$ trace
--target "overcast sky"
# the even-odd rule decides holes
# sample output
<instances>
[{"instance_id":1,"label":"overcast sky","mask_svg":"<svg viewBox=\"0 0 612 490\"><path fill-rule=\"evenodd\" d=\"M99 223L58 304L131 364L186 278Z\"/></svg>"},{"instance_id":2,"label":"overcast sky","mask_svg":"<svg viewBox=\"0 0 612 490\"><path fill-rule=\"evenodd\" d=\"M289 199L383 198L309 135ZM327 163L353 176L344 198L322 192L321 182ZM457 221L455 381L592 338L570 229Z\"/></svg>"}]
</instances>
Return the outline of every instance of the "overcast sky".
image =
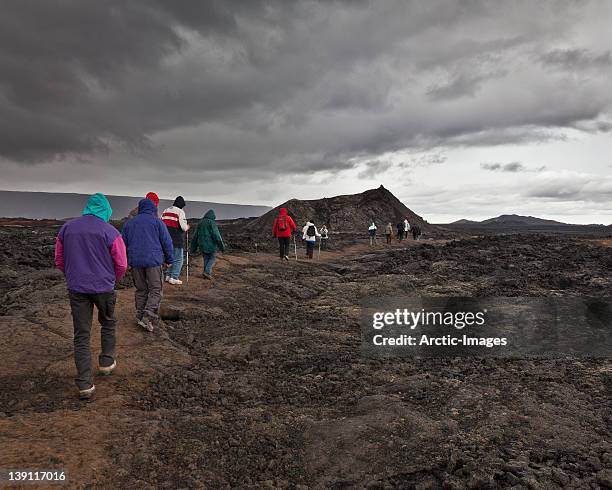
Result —
<instances>
[{"instance_id":1,"label":"overcast sky","mask_svg":"<svg viewBox=\"0 0 612 490\"><path fill-rule=\"evenodd\" d=\"M363 1L217 0L107 0L5 0L0 17L0 160L3 189L142 195L151 189L167 199L181 193L186 199L274 205L293 197L308 199L357 192L383 184L418 214L435 223L463 218L483 219L503 213L529 214L579 223L612 223L612 1L397 0Z\"/></svg>"}]
</instances>

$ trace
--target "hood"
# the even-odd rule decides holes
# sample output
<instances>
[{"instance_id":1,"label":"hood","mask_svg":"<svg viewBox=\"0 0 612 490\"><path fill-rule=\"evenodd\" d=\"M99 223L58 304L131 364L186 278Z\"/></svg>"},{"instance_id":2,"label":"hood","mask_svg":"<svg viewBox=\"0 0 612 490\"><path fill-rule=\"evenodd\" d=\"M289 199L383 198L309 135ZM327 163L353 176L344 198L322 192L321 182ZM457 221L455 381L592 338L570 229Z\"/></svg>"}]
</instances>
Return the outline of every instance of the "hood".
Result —
<instances>
[{"instance_id":1,"label":"hood","mask_svg":"<svg viewBox=\"0 0 612 490\"><path fill-rule=\"evenodd\" d=\"M112 214L112 209L108 200L102 193L96 193L89 197L88 201L82 213L84 215L92 215L97 217L101 219L106 222L108 222Z\"/></svg>"},{"instance_id":2,"label":"hood","mask_svg":"<svg viewBox=\"0 0 612 490\"><path fill-rule=\"evenodd\" d=\"M174 201L173 205L181 209L183 209L186 205L184 198L182 196L178 196Z\"/></svg>"},{"instance_id":3,"label":"hood","mask_svg":"<svg viewBox=\"0 0 612 490\"><path fill-rule=\"evenodd\" d=\"M216 216L214 210L210 209L205 214L203 218L205 219L216 220Z\"/></svg>"},{"instance_id":4,"label":"hood","mask_svg":"<svg viewBox=\"0 0 612 490\"><path fill-rule=\"evenodd\" d=\"M156 216L157 214L157 207L154 203L153 201L148 198L147 198L140 200L138 206L138 214L151 214Z\"/></svg>"},{"instance_id":5,"label":"hood","mask_svg":"<svg viewBox=\"0 0 612 490\"><path fill-rule=\"evenodd\" d=\"M287 209L285 208L280 208L279 212L279 216L285 216L289 213L287 213Z\"/></svg>"}]
</instances>

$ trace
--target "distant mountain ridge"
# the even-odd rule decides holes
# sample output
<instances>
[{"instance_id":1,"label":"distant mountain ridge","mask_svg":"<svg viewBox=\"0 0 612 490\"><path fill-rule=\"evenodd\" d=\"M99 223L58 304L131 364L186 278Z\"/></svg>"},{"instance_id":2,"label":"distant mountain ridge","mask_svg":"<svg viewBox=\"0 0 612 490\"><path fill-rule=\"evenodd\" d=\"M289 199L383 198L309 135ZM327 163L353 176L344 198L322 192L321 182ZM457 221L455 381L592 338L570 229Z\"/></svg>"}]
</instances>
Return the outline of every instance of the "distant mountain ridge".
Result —
<instances>
[{"instance_id":1,"label":"distant mountain ridge","mask_svg":"<svg viewBox=\"0 0 612 490\"><path fill-rule=\"evenodd\" d=\"M554 220L540 218L531 216L527 216L515 214L502 214L502 215L480 221L465 219L461 219L450 223L450 225L481 226L485 225L496 226L570 226L600 226L596 224L582 225L566 223Z\"/></svg>"},{"instance_id":2,"label":"distant mountain ridge","mask_svg":"<svg viewBox=\"0 0 612 490\"><path fill-rule=\"evenodd\" d=\"M528 226L545 226L568 225L565 223L553 220L544 219L531 216L525 216L514 214L505 214L500 216L481 221L480 224L510 225L517 226L523 225Z\"/></svg>"},{"instance_id":3,"label":"distant mountain ridge","mask_svg":"<svg viewBox=\"0 0 612 490\"><path fill-rule=\"evenodd\" d=\"M583 225L579 224L570 224L548 219L539 218L531 216L525 216L514 214L506 214L481 221L462 219L449 224L442 225L448 228L466 233L491 235L511 233L563 233L573 235L582 235L609 236L612 231L612 225L592 224Z\"/></svg>"},{"instance_id":4,"label":"distant mountain ridge","mask_svg":"<svg viewBox=\"0 0 612 490\"><path fill-rule=\"evenodd\" d=\"M73 193L58 193L15 191L0 191L0 217L13 218L46 219L62 219L76 217L81 214L89 195ZM201 218L207 210L213 209L218 219L232 219L248 217L257 217L272 209L267 206L232 204L188 200L188 195L185 211L188 218ZM113 210L112 220L118 220L126 216L138 203L142 197L107 195ZM161 199L159 205L160 211L173 204L173 200Z\"/></svg>"}]
</instances>

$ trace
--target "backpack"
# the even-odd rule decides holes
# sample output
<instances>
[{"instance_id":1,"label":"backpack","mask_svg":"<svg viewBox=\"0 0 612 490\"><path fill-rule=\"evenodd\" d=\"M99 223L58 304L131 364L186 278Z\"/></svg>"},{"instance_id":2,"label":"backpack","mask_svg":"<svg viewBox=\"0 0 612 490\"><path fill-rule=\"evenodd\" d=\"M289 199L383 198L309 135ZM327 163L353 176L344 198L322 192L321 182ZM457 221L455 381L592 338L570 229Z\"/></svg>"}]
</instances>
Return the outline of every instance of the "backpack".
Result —
<instances>
[{"instance_id":1,"label":"backpack","mask_svg":"<svg viewBox=\"0 0 612 490\"><path fill-rule=\"evenodd\" d=\"M307 230L306 234L308 235L306 236L312 237L316 235L315 227L314 225L310 225Z\"/></svg>"},{"instance_id":2,"label":"backpack","mask_svg":"<svg viewBox=\"0 0 612 490\"><path fill-rule=\"evenodd\" d=\"M286 216L282 216L282 217L277 218L277 230L283 232L287 230L287 225Z\"/></svg>"}]
</instances>

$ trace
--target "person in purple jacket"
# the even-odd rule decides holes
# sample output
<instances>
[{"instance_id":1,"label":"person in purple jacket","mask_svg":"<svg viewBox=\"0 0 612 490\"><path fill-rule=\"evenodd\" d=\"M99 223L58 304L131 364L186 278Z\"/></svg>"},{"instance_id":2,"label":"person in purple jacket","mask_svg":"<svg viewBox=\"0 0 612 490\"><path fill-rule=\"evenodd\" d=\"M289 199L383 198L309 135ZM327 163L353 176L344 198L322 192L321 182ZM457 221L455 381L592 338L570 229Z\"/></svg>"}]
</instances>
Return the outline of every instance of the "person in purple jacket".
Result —
<instances>
[{"instance_id":1,"label":"person in purple jacket","mask_svg":"<svg viewBox=\"0 0 612 490\"><path fill-rule=\"evenodd\" d=\"M55 254L55 264L65 275L73 320L74 332L74 352L77 375L75 380L81 399L90 399L95 391L91 366L90 336L92 324L93 305L98 309L98 320L101 325L101 352L99 356L99 373L108 376L116 367L115 351L116 343L115 329L116 321L114 314L116 300L115 283L121 279L127 270L126 248L123 240L117 229L108 223L113 210L104 194L97 193L90 196L81 217L68 222L62 226L56 239Z\"/></svg>"},{"instance_id":2,"label":"person in purple jacket","mask_svg":"<svg viewBox=\"0 0 612 490\"><path fill-rule=\"evenodd\" d=\"M162 297L163 281L163 265L170 266L173 262L173 243L166 226L157 216L157 205L150 199L146 198L139 201L137 216L126 222L121 233L127 249L128 263L131 268L135 287L135 304L137 324L147 331L153 331L155 323L159 317L158 312Z\"/></svg>"}]
</instances>

